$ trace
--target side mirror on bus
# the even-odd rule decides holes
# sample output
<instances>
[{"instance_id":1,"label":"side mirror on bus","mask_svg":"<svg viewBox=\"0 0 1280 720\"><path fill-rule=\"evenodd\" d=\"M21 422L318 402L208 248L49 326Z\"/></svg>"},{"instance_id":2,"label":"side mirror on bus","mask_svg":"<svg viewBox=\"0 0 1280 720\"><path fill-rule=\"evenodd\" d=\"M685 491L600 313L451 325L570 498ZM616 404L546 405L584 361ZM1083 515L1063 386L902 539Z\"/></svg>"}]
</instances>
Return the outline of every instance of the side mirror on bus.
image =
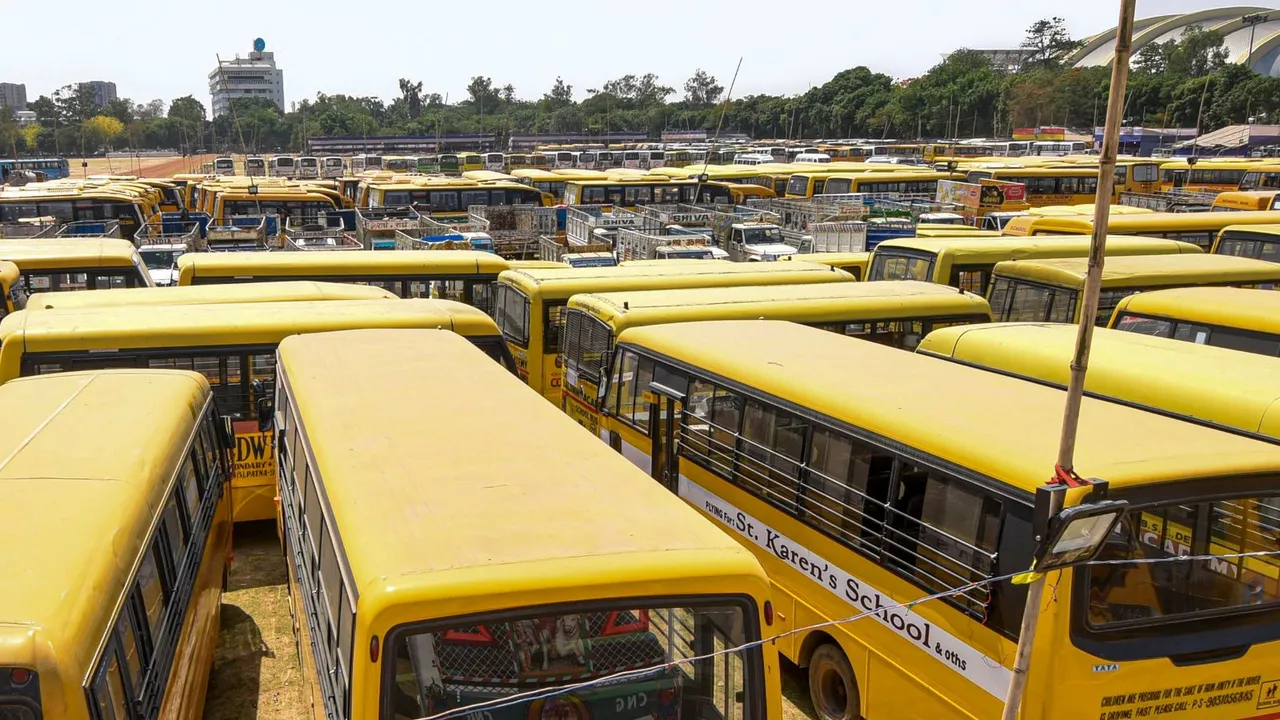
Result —
<instances>
[{"instance_id":1,"label":"side mirror on bus","mask_svg":"<svg viewBox=\"0 0 1280 720\"><path fill-rule=\"evenodd\" d=\"M264 397L260 397L255 401L255 406L257 411L259 432L265 432L271 430L274 426L274 403L270 398Z\"/></svg>"}]
</instances>

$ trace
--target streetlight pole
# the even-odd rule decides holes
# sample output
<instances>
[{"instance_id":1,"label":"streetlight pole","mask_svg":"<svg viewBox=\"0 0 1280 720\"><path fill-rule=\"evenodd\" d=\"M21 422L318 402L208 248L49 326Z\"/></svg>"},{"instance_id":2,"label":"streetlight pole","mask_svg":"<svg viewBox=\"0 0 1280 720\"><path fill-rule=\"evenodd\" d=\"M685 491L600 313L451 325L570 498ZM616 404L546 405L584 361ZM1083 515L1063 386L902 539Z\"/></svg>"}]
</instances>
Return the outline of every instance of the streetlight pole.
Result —
<instances>
[{"instance_id":1,"label":"streetlight pole","mask_svg":"<svg viewBox=\"0 0 1280 720\"><path fill-rule=\"evenodd\" d=\"M1269 15L1258 13L1252 13L1241 18L1241 24L1250 26L1250 37L1249 48L1247 52L1246 68L1252 71L1252 57L1254 46L1254 38L1257 24L1258 25L1269 21Z\"/></svg>"},{"instance_id":2,"label":"streetlight pole","mask_svg":"<svg viewBox=\"0 0 1280 720\"><path fill-rule=\"evenodd\" d=\"M1097 196L1082 308L1066 398L1055 478L1074 477L1074 448L1095 317L1097 313L1114 176L1131 47L1136 0L1121 0L1105 125L1099 161ZM1027 684L1027 677L1044 593L1045 579L1042 575L1032 581L1028 590L1011 679L1001 720L1018 720ZM1063 492L1051 493L1047 517L1051 518L1061 510ZM1038 527L1033 530L1041 539L1046 529Z\"/></svg>"}]
</instances>

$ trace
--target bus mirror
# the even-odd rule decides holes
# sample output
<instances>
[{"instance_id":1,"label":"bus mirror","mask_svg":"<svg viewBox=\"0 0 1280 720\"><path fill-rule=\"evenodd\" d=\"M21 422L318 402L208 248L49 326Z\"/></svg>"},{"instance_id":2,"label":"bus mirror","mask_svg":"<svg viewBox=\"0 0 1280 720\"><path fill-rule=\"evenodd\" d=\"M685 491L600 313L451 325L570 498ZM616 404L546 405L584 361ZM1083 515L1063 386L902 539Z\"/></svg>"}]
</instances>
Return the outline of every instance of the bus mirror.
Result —
<instances>
[{"instance_id":1,"label":"bus mirror","mask_svg":"<svg viewBox=\"0 0 1280 720\"><path fill-rule=\"evenodd\" d=\"M260 432L266 432L272 429L274 425L274 408L272 400L266 397L259 397L255 402L258 418L258 426Z\"/></svg>"},{"instance_id":2,"label":"bus mirror","mask_svg":"<svg viewBox=\"0 0 1280 720\"><path fill-rule=\"evenodd\" d=\"M1103 501L1066 508L1049 520L1047 533L1037 549L1034 561L1034 570L1038 573L1079 565L1092 559L1106 541L1125 514L1128 507L1127 501Z\"/></svg>"}]
</instances>

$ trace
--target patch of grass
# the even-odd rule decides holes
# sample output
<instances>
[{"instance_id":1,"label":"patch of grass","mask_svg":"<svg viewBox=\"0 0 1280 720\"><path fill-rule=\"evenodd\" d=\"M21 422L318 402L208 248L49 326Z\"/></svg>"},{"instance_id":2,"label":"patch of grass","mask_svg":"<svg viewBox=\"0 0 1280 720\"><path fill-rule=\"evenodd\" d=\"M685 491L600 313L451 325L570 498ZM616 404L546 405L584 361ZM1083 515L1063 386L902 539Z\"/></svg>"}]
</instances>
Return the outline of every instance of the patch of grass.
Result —
<instances>
[{"instance_id":1,"label":"patch of grass","mask_svg":"<svg viewBox=\"0 0 1280 720\"><path fill-rule=\"evenodd\" d=\"M782 697L783 720L816 720L817 716L810 698L808 684L807 672L784 658L780 657Z\"/></svg>"},{"instance_id":2,"label":"patch of grass","mask_svg":"<svg viewBox=\"0 0 1280 720\"><path fill-rule=\"evenodd\" d=\"M234 561L230 571L229 586L223 597L220 638L209 683L204 720L291 720L309 715L308 696L303 686L288 604L286 566L273 521L238 525L234 531Z\"/></svg>"}]
</instances>

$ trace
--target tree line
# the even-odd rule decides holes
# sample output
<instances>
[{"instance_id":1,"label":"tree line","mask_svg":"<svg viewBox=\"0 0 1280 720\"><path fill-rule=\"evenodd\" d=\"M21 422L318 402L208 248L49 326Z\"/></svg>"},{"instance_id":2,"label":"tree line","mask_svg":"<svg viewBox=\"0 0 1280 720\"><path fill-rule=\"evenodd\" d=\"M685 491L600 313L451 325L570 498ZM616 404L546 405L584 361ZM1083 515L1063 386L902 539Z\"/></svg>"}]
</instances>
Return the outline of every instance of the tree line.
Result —
<instances>
[{"instance_id":1,"label":"tree line","mask_svg":"<svg viewBox=\"0 0 1280 720\"><path fill-rule=\"evenodd\" d=\"M391 99L320 94L283 112L264 97L235 99L230 113L209 121L202 103L191 96L139 104L123 98L98 108L88 87L68 86L28 104L40 117L36 125L20 126L0 107L0 152L78 155L114 148L265 152L302 150L307 137L319 135L426 135L464 133L533 133L639 131L655 138L669 130L738 133L761 139L1007 137L1013 128L1050 125L1089 129L1103 122L1110 80L1109 67L1073 68L1064 60L1082 43L1070 37L1060 17L1033 23L1022 44L1026 56L1015 70L992 66L985 54L963 49L953 53L919 77L899 82L864 65L841 71L826 83L793 96L758 94L729 99L720 80L700 68L677 91L653 74L628 74L579 93L560 77L536 100L520 96L512 85L479 76L471 78L466 97L453 101L409 78L399 79L399 95ZM1266 77L1229 62L1222 34L1191 25L1178 39L1145 45L1134 59L1123 112L1126 126L1199 127L1203 133L1232 123L1277 122L1280 117L1280 78Z\"/></svg>"}]
</instances>

